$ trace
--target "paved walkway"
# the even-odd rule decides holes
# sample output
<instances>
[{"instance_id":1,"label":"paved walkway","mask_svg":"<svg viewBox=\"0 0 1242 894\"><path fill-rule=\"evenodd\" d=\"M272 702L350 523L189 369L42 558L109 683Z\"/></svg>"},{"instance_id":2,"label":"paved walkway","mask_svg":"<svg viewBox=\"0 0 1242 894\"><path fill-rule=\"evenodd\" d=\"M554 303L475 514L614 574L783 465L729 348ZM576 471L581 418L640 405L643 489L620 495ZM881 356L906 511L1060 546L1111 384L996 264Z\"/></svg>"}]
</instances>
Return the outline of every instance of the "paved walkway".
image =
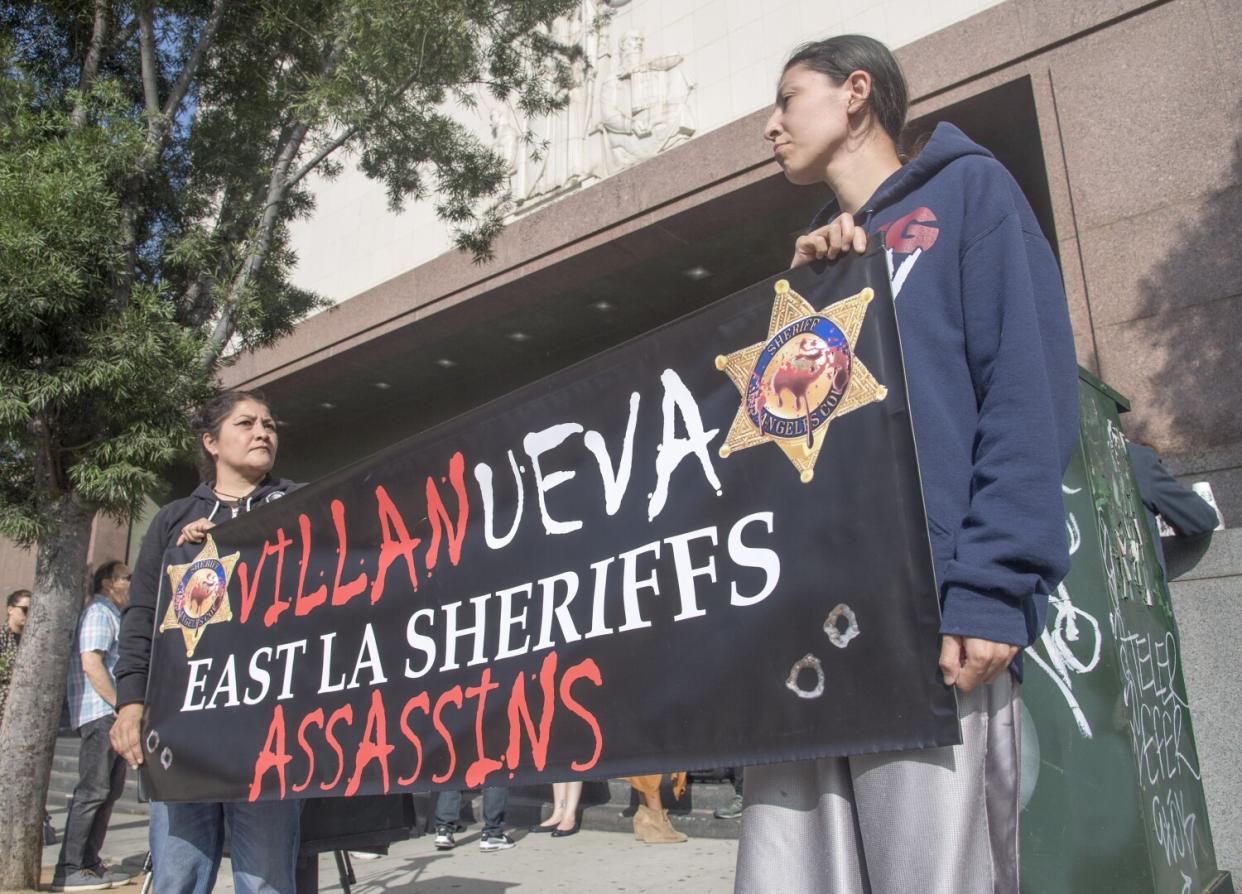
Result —
<instances>
[{"instance_id":1,"label":"paved walkway","mask_svg":"<svg viewBox=\"0 0 1242 894\"><path fill-rule=\"evenodd\" d=\"M393 845L389 855L372 861L354 861L357 894L386 892L420 894L541 894L545 892L622 892L626 894L728 894L732 889L737 842L717 839L693 839L685 844L643 845L626 834L585 830L570 838L558 839L518 831L513 834L519 845L506 851L482 853L478 848L478 824L457 835L458 847L450 852L436 852L431 834ZM146 852L146 821L141 819L116 815L105 842L104 858L113 865L121 864L137 873ZM341 891L340 881L331 854L320 856L320 890ZM233 892L231 869L225 859L215 892ZM44 849L44 883L48 882L58 854L59 845ZM64 810L52 814L57 830L63 829ZM119 890L137 894L137 878L134 884Z\"/></svg>"}]
</instances>

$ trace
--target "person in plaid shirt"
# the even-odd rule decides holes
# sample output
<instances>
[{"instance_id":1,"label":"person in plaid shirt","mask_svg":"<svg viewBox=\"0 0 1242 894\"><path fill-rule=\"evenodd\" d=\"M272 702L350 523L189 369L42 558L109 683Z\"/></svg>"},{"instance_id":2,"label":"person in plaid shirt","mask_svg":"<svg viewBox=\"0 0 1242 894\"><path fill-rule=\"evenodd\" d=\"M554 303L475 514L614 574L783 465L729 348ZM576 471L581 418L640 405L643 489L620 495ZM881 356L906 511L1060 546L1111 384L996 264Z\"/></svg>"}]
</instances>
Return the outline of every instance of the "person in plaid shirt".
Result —
<instances>
[{"instance_id":1,"label":"person in plaid shirt","mask_svg":"<svg viewBox=\"0 0 1242 894\"><path fill-rule=\"evenodd\" d=\"M51 887L52 891L76 891L97 890L128 882L129 874L106 867L99 856L114 803L122 795L127 765L111 746L109 735L115 720L116 688L114 675L122 613L129 600L130 569L118 560L102 563L94 575L95 595L82 613L77 630L74 657L69 669L67 695L71 724L80 734L79 779L70 804L62 847Z\"/></svg>"}]
</instances>

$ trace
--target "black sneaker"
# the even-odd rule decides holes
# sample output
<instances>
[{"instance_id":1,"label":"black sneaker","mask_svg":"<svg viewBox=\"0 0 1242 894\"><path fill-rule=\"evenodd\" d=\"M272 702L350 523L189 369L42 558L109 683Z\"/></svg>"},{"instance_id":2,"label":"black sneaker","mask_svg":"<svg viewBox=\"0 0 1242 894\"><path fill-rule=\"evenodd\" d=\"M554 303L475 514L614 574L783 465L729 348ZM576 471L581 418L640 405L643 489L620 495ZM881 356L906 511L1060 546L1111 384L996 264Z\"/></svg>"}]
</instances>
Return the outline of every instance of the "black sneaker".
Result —
<instances>
[{"instance_id":1,"label":"black sneaker","mask_svg":"<svg viewBox=\"0 0 1242 894\"><path fill-rule=\"evenodd\" d=\"M494 851L508 849L515 846L516 842L505 833L501 832L483 832L479 846L481 851Z\"/></svg>"},{"instance_id":2,"label":"black sneaker","mask_svg":"<svg viewBox=\"0 0 1242 894\"><path fill-rule=\"evenodd\" d=\"M455 847L454 833L451 827L447 826L440 826L436 827L435 848L438 850L449 850Z\"/></svg>"}]
</instances>

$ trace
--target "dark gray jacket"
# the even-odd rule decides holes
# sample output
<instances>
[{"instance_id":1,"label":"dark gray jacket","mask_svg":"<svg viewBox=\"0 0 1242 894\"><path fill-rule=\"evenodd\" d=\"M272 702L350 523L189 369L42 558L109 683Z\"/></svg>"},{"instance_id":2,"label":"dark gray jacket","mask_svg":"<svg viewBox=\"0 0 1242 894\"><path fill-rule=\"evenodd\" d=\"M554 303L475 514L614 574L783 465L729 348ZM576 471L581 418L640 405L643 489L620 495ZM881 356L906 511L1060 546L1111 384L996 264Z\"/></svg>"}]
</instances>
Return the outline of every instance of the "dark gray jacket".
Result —
<instances>
[{"instance_id":1,"label":"dark gray jacket","mask_svg":"<svg viewBox=\"0 0 1242 894\"><path fill-rule=\"evenodd\" d=\"M1161 515L1180 537L1193 538L1210 534L1218 524L1217 512L1209 503L1179 481L1164 467L1158 455L1150 448L1127 441L1127 448L1141 499L1146 507L1148 524L1157 557L1163 571L1167 572L1163 548L1155 516Z\"/></svg>"},{"instance_id":2,"label":"dark gray jacket","mask_svg":"<svg viewBox=\"0 0 1242 894\"><path fill-rule=\"evenodd\" d=\"M256 506L278 499L301 486L291 481L269 477L235 509L218 501L209 483L200 484L190 496L165 504L154 517L143 539L133 571L129 604L124 613L119 640L119 657L115 668L118 708L126 704L143 702L145 698L157 599L159 591L162 559L165 551L174 545L181 530L187 523L202 518L221 523Z\"/></svg>"}]
</instances>

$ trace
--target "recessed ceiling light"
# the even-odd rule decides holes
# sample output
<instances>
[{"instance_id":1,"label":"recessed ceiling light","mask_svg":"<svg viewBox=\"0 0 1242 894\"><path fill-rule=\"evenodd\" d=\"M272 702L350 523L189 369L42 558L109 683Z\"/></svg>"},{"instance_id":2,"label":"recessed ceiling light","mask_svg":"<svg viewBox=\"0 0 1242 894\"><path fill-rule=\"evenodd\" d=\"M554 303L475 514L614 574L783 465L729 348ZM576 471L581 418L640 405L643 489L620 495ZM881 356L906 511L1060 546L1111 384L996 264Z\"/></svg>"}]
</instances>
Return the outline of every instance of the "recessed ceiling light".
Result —
<instances>
[{"instance_id":1,"label":"recessed ceiling light","mask_svg":"<svg viewBox=\"0 0 1242 894\"><path fill-rule=\"evenodd\" d=\"M707 268L700 266L696 266L683 271L683 275L692 280L701 280L711 276L713 274Z\"/></svg>"},{"instance_id":2,"label":"recessed ceiling light","mask_svg":"<svg viewBox=\"0 0 1242 894\"><path fill-rule=\"evenodd\" d=\"M326 401L320 403L321 408L328 410L332 410L336 408L336 404Z\"/></svg>"},{"instance_id":3,"label":"recessed ceiling light","mask_svg":"<svg viewBox=\"0 0 1242 894\"><path fill-rule=\"evenodd\" d=\"M456 366L456 361L448 358L440 358L433 361L436 365L446 369Z\"/></svg>"},{"instance_id":4,"label":"recessed ceiling light","mask_svg":"<svg viewBox=\"0 0 1242 894\"><path fill-rule=\"evenodd\" d=\"M374 383L374 387L380 390L387 390L392 386L388 383L383 381L378 381Z\"/></svg>"},{"instance_id":5,"label":"recessed ceiling light","mask_svg":"<svg viewBox=\"0 0 1242 894\"><path fill-rule=\"evenodd\" d=\"M529 334L519 331L514 331L507 334L507 337L511 340L518 343L525 342L532 338Z\"/></svg>"},{"instance_id":6,"label":"recessed ceiling light","mask_svg":"<svg viewBox=\"0 0 1242 894\"><path fill-rule=\"evenodd\" d=\"M594 309L601 312L605 312L613 309L616 305L606 300L600 300L592 303L590 306Z\"/></svg>"}]
</instances>

